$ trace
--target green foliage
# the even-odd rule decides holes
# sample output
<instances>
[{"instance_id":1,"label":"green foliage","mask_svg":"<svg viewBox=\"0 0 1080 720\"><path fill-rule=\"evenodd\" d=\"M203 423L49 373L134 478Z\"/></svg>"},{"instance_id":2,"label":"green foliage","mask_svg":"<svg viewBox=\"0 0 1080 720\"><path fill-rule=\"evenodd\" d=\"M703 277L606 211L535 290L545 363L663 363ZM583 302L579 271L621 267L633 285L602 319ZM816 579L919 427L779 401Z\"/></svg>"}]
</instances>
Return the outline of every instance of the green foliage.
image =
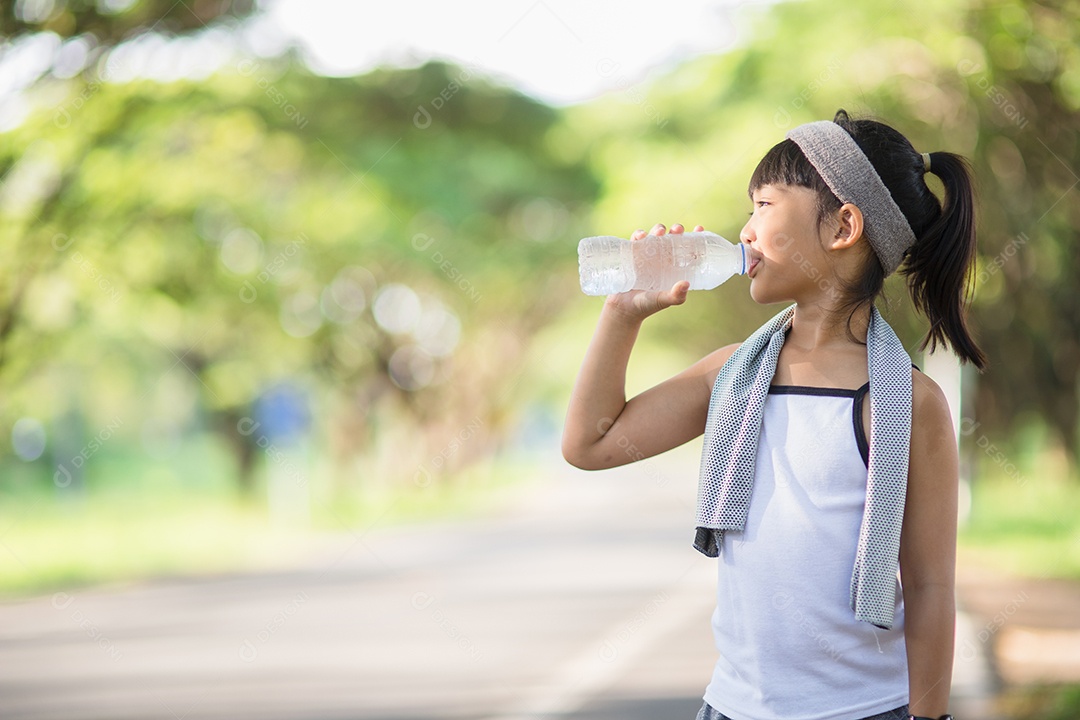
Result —
<instances>
[{"instance_id":1,"label":"green foliage","mask_svg":"<svg viewBox=\"0 0 1080 720\"><path fill-rule=\"evenodd\" d=\"M219 0L184 2L173 0L134 0L106 3L101 0L57 0L47 3L19 2L13 1L0 4L0 36L16 38L36 33L47 32L66 38L87 35L106 45L112 45L138 34L151 31L162 34L180 34L203 29L210 23L247 17L254 9L254 0Z\"/></svg>"},{"instance_id":2,"label":"green foliage","mask_svg":"<svg viewBox=\"0 0 1080 720\"><path fill-rule=\"evenodd\" d=\"M132 439L146 423L180 430L217 423L247 472L255 448L237 427L261 393L279 381L300 382L326 414L321 431L336 434L341 460L375 449L399 456L402 448L380 445L383 416L415 428L413 463L399 468L405 478L474 418L481 418L485 434L497 439L530 334L557 314L576 281L570 273L546 274L551 263L573 267L557 238L577 233L597 185L583 165L554 157L545 150L545 135L557 118L553 109L440 64L352 79L321 79L291 67L244 65L201 83L72 84L63 122L48 108L0 139L0 166L8 171L1 204L0 258L9 269L0 282L9 315L0 371L13 390L0 410L9 422L27 413L48 417L75 410L99 428L113 415L132 419L124 431ZM442 97L426 125L413 121L418 105ZM485 452L486 443L475 442L454 463ZM390 306L377 321L380 297ZM40 87L43 99L56 88Z\"/></svg>"},{"instance_id":3,"label":"green foliage","mask_svg":"<svg viewBox=\"0 0 1080 720\"><path fill-rule=\"evenodd\" d=\"M862 1L843 8L844 42L836 42L836 7L815 0L746 9L746 42L726 54L701 56L640 87L566 109L554 109L484 78L476 70L437 63L343 79L317 77L287 59L240 62L204 81L109 83L93 73L67 80L46 77L26 94L37 110L19 127L0 136L0 366L2 427L28 415L50 423L50 462L58 468L115 424L117 443L214 431L232 451L241 476L250 482L264 436L249 433L257 399L282 382L301 388L342 483L361 483L389 473L402 483L432 470L453 470L503 445L526 398L558 402L572 380L574 345L556 330L585 324L566 315L595 317L595 303L576 292L574 244L587 233L626 234L655 222L701 224L734 240L749 209L745 186L759 158L798 122L831 117L837 108L885 118L925 150L949 149L972 157L981 186L980 249L971 322L992 363L977 385L976 414L996 446L1036 421L1050 426L1048 442L1077 452L1080 307L1075 301L1080 259L1075 251L1080 67L1077 8L1067 3L1011 3L982 7L956 1L883 6ZM753 306L739 278L649 323L642 342L654 342L666 368L689 362L750 332L778 309ZM56 3L75 18L70 34L100 27L101 48L147 28L154 2L94 20L90 3ZM888 316L909 347L916 347L926 327L913 312L900 278L887 284ZM225 22L246 5L208 4ZM8 32L41 31L42 23ZM468 429L469 443L452 440Z\"/></svg>"}]
</instances>

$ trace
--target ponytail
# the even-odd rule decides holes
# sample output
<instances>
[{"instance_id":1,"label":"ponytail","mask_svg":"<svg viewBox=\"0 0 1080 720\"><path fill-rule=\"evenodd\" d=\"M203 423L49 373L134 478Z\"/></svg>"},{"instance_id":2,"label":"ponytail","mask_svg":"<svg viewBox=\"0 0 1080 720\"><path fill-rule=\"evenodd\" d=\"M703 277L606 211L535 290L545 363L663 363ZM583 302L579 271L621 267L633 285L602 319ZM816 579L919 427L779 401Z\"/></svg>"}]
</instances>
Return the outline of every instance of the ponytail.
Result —
<instances>
[{"instance_id":1,"label":"ponytail","mask_svg":"<svg viewBox=\"0 0 1080 720\"><path fill-rule=\"evenodd\" d=\"M930 329L919 348L934 351L939 343L949 345L962 361L970 362L981 370L986 364L985 356L969 333L965 319L965 312L972 290L971 273L976 247L974 194L969 166L965 159L953 153L935 152L930 154L929 171L938 176L944 187L944 202L941 211L925 230L918 232L916 244L909 250L901 273L905 275L914 306L930 321Z\"/></svg>"}]
</instances>

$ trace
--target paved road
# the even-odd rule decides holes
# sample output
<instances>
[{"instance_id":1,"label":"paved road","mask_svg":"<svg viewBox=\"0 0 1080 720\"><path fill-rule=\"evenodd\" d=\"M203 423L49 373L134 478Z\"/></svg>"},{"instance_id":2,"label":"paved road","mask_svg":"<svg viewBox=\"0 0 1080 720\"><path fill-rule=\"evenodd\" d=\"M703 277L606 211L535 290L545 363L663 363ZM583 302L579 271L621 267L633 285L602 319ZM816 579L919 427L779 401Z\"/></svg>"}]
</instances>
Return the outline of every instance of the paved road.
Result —
<instances>
[{"instance_id":1,"label":"paved road","mask_svg":"<svg viewBox=\"0 0 1080 720\"><path fill-rule=\"evenodd\" d=\"M268 573L150 582L129 587L80 590L0 605L0 718L75 720L137 718L180 720L207 718L422 720L527 720L556 717L590 720L693 718L714 657L708 625L714 581L712 562L690 549L696 458L692 451L598 475L560 468L542 483L523 489L501 513L469 522L386 528L334 538L304 567ZM981 686L980 663L969 658L958 666L960 695Z\"/></svg>"}]
</instances>

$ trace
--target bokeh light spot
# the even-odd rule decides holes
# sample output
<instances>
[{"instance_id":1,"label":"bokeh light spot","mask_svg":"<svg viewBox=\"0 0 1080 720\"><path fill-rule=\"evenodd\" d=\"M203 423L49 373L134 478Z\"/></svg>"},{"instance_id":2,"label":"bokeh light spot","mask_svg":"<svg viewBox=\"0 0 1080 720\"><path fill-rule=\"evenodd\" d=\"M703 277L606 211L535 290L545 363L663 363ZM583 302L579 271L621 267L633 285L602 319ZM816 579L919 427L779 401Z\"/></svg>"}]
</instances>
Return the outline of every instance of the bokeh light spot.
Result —
<instances>
[{"instance_id":1,"label":"bokeh light spot","mask_svg":"<svg viewBox=\"0 0 1080 720\"><path fill-rule=\"evenodd\" d=\"M19 419L13 426L11 437L13 449L16 455L23 460L28 462L38 459L43 454L46 444L46 432L41 422L33 418L25 417Z\"/></svg>"},{"instance_id":2,"label":"bokeh light spot","mask_svg":"<svg viewBox=\"0 0 1080 720\"><path fill-rule=\"evenodd\" d=\"M373 305L373 311L377 324L387 332L395 334L411 333L420 321L422 308L420 298L410 287L400 284L390 284L383 287L376 296Z\"/></svg>"},{"instance_id":3,"label":"bokeh light spot","mask_svg":"<svg viewBox=\"0 0 1080 720\"><path fill-rule=\"evenodd\" d=\"M231 272L241 275L245 275L254 271L262 258L263 248L263 243L260 237L253 231L247 228L235 228L225 237L221 249L221 260Z\"/></svg>"}]
</instances>

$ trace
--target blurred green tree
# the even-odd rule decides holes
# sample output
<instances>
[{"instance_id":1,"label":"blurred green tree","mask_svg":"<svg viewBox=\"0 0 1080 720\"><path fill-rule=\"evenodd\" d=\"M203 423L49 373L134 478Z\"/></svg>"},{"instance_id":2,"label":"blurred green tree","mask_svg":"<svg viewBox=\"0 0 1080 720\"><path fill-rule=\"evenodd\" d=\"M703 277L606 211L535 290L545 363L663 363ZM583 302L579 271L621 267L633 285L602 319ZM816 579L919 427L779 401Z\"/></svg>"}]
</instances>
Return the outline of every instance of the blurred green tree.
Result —
<instances>
[{"instance_id":1,"label":"blurred green tree","mask_svg":"<svg viewBox=\"0 0 1080 720\"><path fill-rule=\"evenodd\" d=\"M154 32L164 35L176 35L201 30L214 23L242 19L254 12L254 0L190 0L184 3L173 0L49 0L40 1L17 0L0 5L0 36L16 41L27 35L44 32L53 33L62 38L89 36L100 46L109 47L146 32Z\"/></svg>"},{"instance_id":2,"label":"blurred green tree","mask_svg":"<svg viewBox=\"0 0 1080 720\"><path fill-rule=\"evenodd\" d=\"M0 136L0 167L8 175L0 191L0 251L9 298L2 345L5 385L20 387L5 403L10 418L33 407L59 414L74 401L97 428L117 416L131 418L130 429L210 422L235 451L243 487L250 491L254 462L269 440L257 427L252 405L265 390L284 380L306 386L343 469L358 456L379 456L366 467L382 475L428 482L433 474L487 452L500 440L532 332L558 313L576 278L536 272L565 254L565 246L551 241L578 232L598 185L581 162L566 162L547 150L546 136L559 114L516 92L492 84L467 70L435 63L413 70L381 71L356 79L317 78L285 61L245 61L205 82L99 84L77 79L58 107L43 107L18 129ZM47 83L33 91L40 106L53 96Z\"/></svg>"},{"instance_id":3,"label":"blurred green tree","mask_svg":"<svg viewBox=\"0 0 1080 720\"><path fill-rule=\"evenodd\" d=\"M982 186L981 263L975 281L978 299L974 313L995 365L980 385L977 411L988 427L1011 431L1033 421L1045 423L1068 451L1075 467L1080 461L1080 347L1080 205L1077 201L1080 165L1080 6L1070 2L995 3L969 15L968 30L981 48L958 60L955 68L963 78L980 125L979 140L974 156Z\"/></svg>"},{"instance_id":4,"label":"blurred green tree","mask_svg":"<svg viewBox=\"0 0 1080 720\"><path fill-rule=\"evenodd\" d=\"M475 69L434 63L412 70L381 70L353 79L318 78L287 59L243 60L203 81L111 83L94 74L48 79L27 91L37 111L0 141L0 375L8 389L0 415L62 416L76 405L95 429L122 415L138 425L214 426L235 452L247 488L263 437L252 429L253 403L274 383L292 381L307 387L346 483L362 457L363 473L428 480L432 474L485 453L501 441L519 391L533 381L523 370L535 331L589 303L576 292L573 245L591 232L624 235L658 221L703 224L735 239L749 205L744 189L757 160L796 123L831 117L837 108L881 117L904 131L920 149L957 151L973 158L981 189L980 246L972 319L992 366L977 382L977 416L987 437L999 438L1043 422L1077 460L1080 367L1076 187L1080 63L1077 8L1064 2L1009 2L984 6L954 1L884 6L862 0L844 7L846 42L836 44L834 6L815 0L745 9L745 41L731 52L697 58L652 81L562 111L485 80ZM648 332L690 357L743 337L776 310L751 306L738 279L711 293L699 293ZM926 330L909 307L900 277L887 285L889 317L911 349ZM149 26L151 3L135 3L129 16L104 14L100 43L115 43ZM247 5L213 3L195 8L197 17L228 22ZM89 32L97 21L75 12L65 36ZM197 28L171 13L166 28L173 33ZM25 20L9 33L54 30ZM91 4L53 3L66 11Z\"/></svg>"}]
</instances>

